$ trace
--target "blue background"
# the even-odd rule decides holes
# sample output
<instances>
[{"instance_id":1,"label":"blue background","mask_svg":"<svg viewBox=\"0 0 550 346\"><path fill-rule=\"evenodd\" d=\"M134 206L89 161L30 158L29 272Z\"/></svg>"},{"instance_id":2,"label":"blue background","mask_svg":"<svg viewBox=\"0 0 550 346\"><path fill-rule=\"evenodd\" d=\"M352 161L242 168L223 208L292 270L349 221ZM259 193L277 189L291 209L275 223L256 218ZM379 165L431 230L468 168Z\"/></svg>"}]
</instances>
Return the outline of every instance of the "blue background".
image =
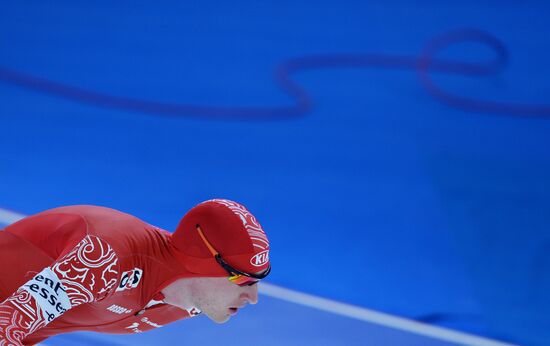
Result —
<instances>
[{"instance_id":1,"label":"blue background","mask_svg":"<svg viewBox=\"0 0 550 346\"><path fill-rule=\"evenodd\" d=\"M532 345L550 344L550 119L545 116L508 116L453 108L432 97L422 87L414 70L348 67L310 69L294 74L293 79L311 95L312 110L299 116L275 118L205 117L194 114L173 116L108 107L58 95L9 78L6 68L68 86L110 95L173 104L226 107L292 107L294 100L273 81L273 72L280 63L295 57L334 53L370 53L418 56L427 42L445 31L471 26L498 36L511 54L508 66L500 74L476 78L433 72L434 81L445 89L462 96L524 104L546 104L549 95L550 55L550 6L540 1L408 1L311 1L265 2L114 2L3 2L0 14L0 205L28 214L66 204L99 204L123 210L171 231L185 211L200 201L218 196L242 202L258 217L271 238L273 272L268 279L271 283L353 304L500 339ZM457 60L486 61L493 53L479 44L462 43L445 50L440 55Z\"/></svg>"}]
</instances>

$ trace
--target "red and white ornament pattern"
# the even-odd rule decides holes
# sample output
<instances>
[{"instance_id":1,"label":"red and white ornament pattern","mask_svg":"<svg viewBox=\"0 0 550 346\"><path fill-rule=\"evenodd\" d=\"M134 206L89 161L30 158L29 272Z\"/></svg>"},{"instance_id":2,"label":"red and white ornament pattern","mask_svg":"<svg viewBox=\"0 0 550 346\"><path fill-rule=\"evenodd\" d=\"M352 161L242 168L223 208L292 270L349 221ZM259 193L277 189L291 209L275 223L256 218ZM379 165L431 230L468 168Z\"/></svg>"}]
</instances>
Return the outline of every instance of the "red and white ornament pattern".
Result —
<instances>
[{"instance_id":1,"label":"red and white ornament pattern","mask_svg":"<svg viewBox=\"0 0 550 346\"><path fill-rule=\"evenodd\" d=\"M116 285L118 277L118 261L115 253L108 243L93 235L88 235L72 250L51 266L51 270L57 275L65 289L71 303L72 307L82 304L103 299L112 292ZM44 318L40 307L30 293L21 287L13 295L0 304L0 346L22 346L22 340L28 335L43 327L47 324Z\"/></svg>"},{"instance_id":2,"label":"red and white ornament pattern","mask_svg":"<svg viewBox=\"0 0 550 346\"><path fill-rule=\"evenodd\" d=\"M238 203L229 200L223 199L214 199L207 202L215 202L223 205L227 207L235 214L240 218L252 241L254 247L258 248L261 251L269 249L269 242L265 233L263 229L259 223L253 215L242 205Z\"/></svg>"}]
</instances>

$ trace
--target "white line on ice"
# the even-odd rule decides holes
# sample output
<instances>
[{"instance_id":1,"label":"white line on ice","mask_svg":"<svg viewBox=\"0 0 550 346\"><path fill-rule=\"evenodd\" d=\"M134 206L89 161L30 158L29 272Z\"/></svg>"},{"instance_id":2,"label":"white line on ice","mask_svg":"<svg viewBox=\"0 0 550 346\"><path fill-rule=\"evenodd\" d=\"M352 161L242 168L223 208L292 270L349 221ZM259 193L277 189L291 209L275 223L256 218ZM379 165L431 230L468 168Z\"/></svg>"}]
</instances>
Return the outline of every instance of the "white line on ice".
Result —
<instances>
[{"instance_id":1,"label":"white line on ice","mask_svg":"<svg viewBox=\"0 0 550 346\"><path fill-rule=\"evenodd\" d=\"M13 223L25 217L25 215L12 211L1 208L0 209L0 223L7 224Z\"/></svg>"},{"instance_id":2,"label":"white line on ice","mask_svg":"<svg viewBox=\"0 0 550 346\"><path fill-rule=\"evenodd\" d=\"M259 289L262 294L289 302L344 316L386 327L455 343L460 345L477 346L514 346L514 345L444 328L438 327L408 319L391 315L360 307L331 300L269 284L264 282L260 284Z\"/></svg>"},{"instance_id":3,"label":"white line on ice","mask_svg":"<svg viewBox=\"0 0 550 346\"><path fill-rule=\"evenodd\" d=\"M494 340L427 324L352 305L288 289L264 282L259 286L260 292L264 295L297 304L351 318L402 331L408 332L454 343L461 345L476 346L515 346L515 345ZM0 223L9 224L17 221L26 215L0 208Z\"/></svg>"}]
</instances>

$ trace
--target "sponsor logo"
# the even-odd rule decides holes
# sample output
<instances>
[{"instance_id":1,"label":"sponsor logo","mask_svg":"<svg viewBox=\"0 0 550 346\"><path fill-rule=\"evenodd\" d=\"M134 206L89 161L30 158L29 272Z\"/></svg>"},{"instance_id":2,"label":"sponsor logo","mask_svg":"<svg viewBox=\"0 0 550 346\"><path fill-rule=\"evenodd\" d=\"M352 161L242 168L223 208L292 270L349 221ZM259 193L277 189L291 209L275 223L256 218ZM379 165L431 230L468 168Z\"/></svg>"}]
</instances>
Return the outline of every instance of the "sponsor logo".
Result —
<instances>
[{"instance_id":1,"label":"sponsor logo","mask_svg":"<svg viewBox=\"0 0 550 346\"><path fill-rule=\"evenodd\" d=\"M140 324L140 322L134 322L129 326L124 329L129 329L133 331L135 333L141 333L144 331L140 329L139 330ZM153 327L158 328L162 327L162 325L156 323L151 321L146 317L144 317L141 319L141 323L142 322Z\"/></svg>"},{"instance_id":2,"label":"sponsor logo","mask_svg":"<svg viewBox=\"0 0 550 346\"><path fill-rule=\"evenodd\" d=\"M252 257L250 261L251 264L257 267L263 266L265 264L269 261L269 250L265 250L261 252Z\"/></svg>"},{"instance_id":3,"label":"sponsor logo","mask_svg":"<svg viewBox=\"0 0 550 346\"><path fill-rule=\"evenodd\" d=\"M140 320L143 322L151 326L158 328L162 327L162 325L160 325L151 321L146 317L144 317Z\"/></svg>"},{"instance_id":4,"label":"sponsor logo","mask_svg":"<svg viewBox=\"0 0 550 346\"><path fill-rule=\"evenodd\" d=\"M136 288L138 285L141 279L143 274L143 270L138 268L134 268L133 270L127 271L122 273L120 282L116 290L116 292L123 291L129 289Z\"/></svg>"},{"instance_id":5,"label":"sponsor logo","mask_svg":"<svg viewBox=\"0 0 550 346\"><path fill-rule=\"evenodd\" d=\"M111 305L111 306L107 308L107 310L117 314L124 314L131 313L132 311L132 309L128 309L124 307L116 305Z\"/></svg>"},{"instance_id":6,"label":"sponsor logo","mask_svg":"<svg viewBox=\"0 0 550 346\"><path fill-rule=\"evenodd\" d=\"M61 315L72 307L65 288L55 273L50 268L45 268L45 269L24 285L23 289L27 291L36 300L37 304L41 308L44 319L48 323Z\"/></svg>"}]
</instances>

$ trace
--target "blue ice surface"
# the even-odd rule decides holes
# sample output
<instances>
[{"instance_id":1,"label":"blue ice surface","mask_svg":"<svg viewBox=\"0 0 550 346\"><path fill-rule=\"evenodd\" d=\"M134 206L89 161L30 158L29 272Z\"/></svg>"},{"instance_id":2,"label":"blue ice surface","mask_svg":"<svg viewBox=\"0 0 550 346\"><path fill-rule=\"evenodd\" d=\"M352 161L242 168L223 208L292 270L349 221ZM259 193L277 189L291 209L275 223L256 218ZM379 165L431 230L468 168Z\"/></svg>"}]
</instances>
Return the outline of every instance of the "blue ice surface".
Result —
<instances>
[{"instance_id":1,"label":"blue ice surface","mask_svg":"<svg viewBox=\"0 0 550 346\"><path fill-rule=\"evenodd\" d=\"M500 116L462 111L436 101L420 87L413 71L339 68L301 73L294 78L312 94L314 110L303 118L270 122L170 118L100 107L48 95L0 81L0 205L30 214L64 204L101 204L125 211L172 231L183 213L197 202L214 197L232 198L247 204L268 231L272 244L273 272L269 279L275 284L379 310L530 345L546 345L550 339L550 151L550 121L546 118ZM4 4L0 13L0 65L59 82L106 93L150 100L219 106L254 106L290 104L291 100L273 82L271 75L276 64L295 56L333 52L372 52L417 55L430 38L459 27L477 27L501 38L512 55L508 68L499 75L478 79L434 73L435 80L446 89L464 96L504 101L541 104L547 102L550 53L549 3L540 1L523 2L479 1L264 2L242 1L232 4L206 0L196 4L168 1L161 4L97 2L89 4L62 2L15 2ZM487 59L484 48L465 44L440 53L451 59Z\"/></svg>"}]
</instances>

